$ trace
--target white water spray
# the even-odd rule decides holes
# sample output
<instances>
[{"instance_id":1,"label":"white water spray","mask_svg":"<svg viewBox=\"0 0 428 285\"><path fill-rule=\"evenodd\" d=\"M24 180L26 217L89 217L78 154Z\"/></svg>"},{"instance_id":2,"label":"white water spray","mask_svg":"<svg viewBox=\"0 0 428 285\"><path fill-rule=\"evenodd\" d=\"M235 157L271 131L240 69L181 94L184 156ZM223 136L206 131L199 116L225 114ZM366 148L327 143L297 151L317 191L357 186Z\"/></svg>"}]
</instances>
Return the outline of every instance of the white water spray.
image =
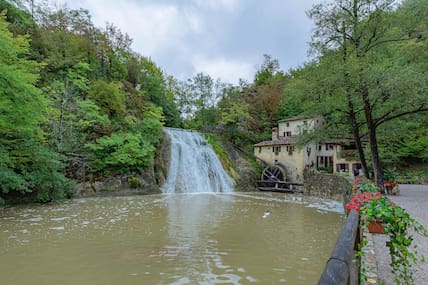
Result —
<instances>
[{"instance_id":1,"label":"white water spray","mask_svg":"<svg viewBox=\"0 0 428 285\"><path fill-rule=\"evenodd\" d=\"M171 157L169 171L167 180L161 191L165 193L185 193L208 192L233 192L234 184L232 179L227 175L213 150L200 133L178 129L165 128L165 131L171 140Z\"/></svg>"}]
</instances>

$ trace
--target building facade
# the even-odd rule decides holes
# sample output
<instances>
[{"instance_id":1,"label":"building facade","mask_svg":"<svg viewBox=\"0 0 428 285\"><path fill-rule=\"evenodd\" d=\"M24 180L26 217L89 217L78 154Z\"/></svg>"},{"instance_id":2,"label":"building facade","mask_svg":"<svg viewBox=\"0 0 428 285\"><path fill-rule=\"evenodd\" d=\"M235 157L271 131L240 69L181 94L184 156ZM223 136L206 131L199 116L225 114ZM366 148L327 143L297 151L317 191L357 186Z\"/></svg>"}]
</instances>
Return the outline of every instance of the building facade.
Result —
<instances>
[{"instance_id":1,"label":"building facade","mask_svg":"<svg viewBox=\"0 0 428 285\"><path fill-rule=\"evenodd\" d=\"M279 164L284 170L288 181L293 182L303 182L303 171L311 169L323 170L333 173L344 173L342 174L353 176L353 170L361 168L355 145L352 140L347 139L322 141L309 143L302 147L296 147L296 137L303 133L312 131L315 127L320 126L324 123L323 118L308 118L294 117L289 119L278 121L278 127L272 128L272 139L269 141L264 141L254 145L254 155L269 165Z\"/></svg>"}]
</instances>

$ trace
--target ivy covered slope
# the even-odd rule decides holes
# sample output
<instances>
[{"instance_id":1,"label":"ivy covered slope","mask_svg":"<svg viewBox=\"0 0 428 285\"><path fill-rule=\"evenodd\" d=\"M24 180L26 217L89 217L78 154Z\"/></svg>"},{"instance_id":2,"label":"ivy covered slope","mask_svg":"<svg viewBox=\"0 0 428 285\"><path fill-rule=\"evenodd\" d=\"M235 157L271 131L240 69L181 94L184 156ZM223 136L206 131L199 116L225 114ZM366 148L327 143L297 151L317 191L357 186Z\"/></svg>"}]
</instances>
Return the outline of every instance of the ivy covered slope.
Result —
<instances>
[{"instance_id":1,"label":"ivy covered slope","mask_svg":"<svg viewBox=\"0 0 428 285\"><path fill-rule=\"evenodd\" d=\"M44 7L35 7L33 16L29 14L26 9L16 5L17 1L0 1L0 63L0 203L11 201L37 201L44 202L72 195L75 183L87 179L102 179L108 175L127 174L139 174L152 165L156 147L161 139L163 125L176 127L180 125L180 117L165 75L151 60L133 52L130 47L131 39L111 24L104 29L94 28L87 10L54 10Z\"/></svg>"}]
</instances>

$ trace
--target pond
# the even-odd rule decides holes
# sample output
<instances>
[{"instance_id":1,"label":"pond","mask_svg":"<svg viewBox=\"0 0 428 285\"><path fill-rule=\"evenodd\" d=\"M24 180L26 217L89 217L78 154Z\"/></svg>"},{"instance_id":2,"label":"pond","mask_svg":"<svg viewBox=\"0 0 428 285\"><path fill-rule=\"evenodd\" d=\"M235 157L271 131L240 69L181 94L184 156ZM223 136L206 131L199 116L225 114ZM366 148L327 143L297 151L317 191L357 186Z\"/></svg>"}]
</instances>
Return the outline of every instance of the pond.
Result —
<instances>
[{"instance_id":1,"label":"pond","mask_svg":"<svg viewBox=\"0 0 428 285\"><path fill-rule=\"evenodd\" d=\"M58 284L218 284L315 284L319 278L344 223L344 216L341 204L333 201L302 196L273 193L232 193L228 194L168 194L144 196L80 199L70 200L44 205L28 205L0 208L0 271L2 284L41 284L45 285Z\"/></svg>"}]
</instances>

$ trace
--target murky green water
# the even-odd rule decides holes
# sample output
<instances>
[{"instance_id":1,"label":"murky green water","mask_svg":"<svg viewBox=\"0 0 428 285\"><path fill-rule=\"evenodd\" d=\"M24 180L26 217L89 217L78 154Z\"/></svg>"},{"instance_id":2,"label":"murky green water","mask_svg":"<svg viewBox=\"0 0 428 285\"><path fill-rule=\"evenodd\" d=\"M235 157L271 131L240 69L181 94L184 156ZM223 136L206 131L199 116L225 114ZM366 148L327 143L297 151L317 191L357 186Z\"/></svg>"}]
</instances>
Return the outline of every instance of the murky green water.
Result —
<instances>
[{"instance_id":1,"label":"murky green water","mask_svg":"<svg viewBox=\"0 0 428 285\"><path fill-rule=\"evenodd\" d=\"M49 205L20 206L0 209L0 272L1 284L41 284L45 285L58 284L225 284L310 284L316 283L333 248L344 221L339 204L304 197L279 194L254 193L250 194L223 194L163 195L73 200ZM268 210L271 215L263 215Z\"/></svg>"}]
</instances>

